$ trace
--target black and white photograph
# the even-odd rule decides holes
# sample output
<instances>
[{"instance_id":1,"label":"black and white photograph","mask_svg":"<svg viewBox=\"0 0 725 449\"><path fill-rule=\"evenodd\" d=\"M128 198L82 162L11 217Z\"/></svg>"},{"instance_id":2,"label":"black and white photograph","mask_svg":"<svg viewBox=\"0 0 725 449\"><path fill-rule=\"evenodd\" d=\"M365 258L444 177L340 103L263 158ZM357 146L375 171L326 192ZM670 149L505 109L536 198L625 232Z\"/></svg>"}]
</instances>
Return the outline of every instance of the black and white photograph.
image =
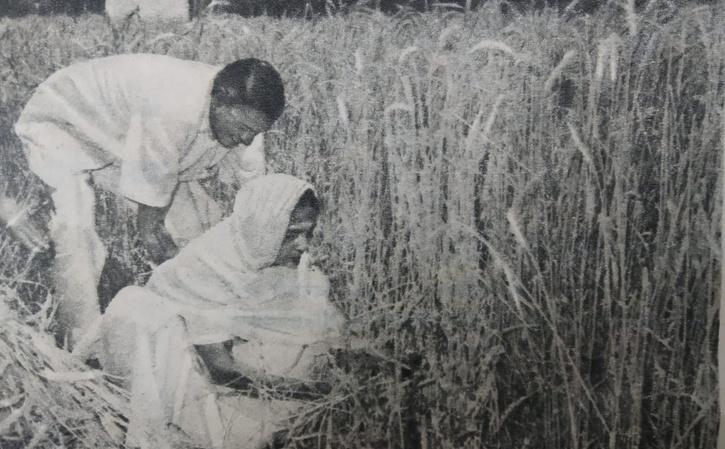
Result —
<instances>
[{"instance_id":1,"label":"black and white photograph","mask_svg":"<svg viewBox=\"0 0 725 449\"><path fill-rule=\"evenodd\" d=\"M725 194L725 0L0 0L0 449L725 449L725 275L723 271Z\"/></svg>"}]
</instances>

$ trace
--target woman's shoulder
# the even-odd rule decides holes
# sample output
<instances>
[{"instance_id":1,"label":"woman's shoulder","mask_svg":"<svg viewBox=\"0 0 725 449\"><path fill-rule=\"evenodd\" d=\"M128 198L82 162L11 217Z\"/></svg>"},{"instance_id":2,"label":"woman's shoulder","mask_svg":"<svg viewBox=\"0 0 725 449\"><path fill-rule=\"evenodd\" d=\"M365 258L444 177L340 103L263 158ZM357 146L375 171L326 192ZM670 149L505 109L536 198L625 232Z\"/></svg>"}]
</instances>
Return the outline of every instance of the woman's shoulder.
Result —
<instances>
[{"instance_id":1,"label":"woman's shoulder","mask_svg":"<svg viewBox=\"0 0 725 449\"><path fill-rule=\"evenodd\" d=\"M260 270L256 279L249 286L249 291L253 296L262 297L273 297L292 296L299 300L310 295L321 296L326 296L329 290L329 281L327 277L319 268L315 267L303 268L294 268L277 266L273 266Z\"/></svg>"}]
</instances>

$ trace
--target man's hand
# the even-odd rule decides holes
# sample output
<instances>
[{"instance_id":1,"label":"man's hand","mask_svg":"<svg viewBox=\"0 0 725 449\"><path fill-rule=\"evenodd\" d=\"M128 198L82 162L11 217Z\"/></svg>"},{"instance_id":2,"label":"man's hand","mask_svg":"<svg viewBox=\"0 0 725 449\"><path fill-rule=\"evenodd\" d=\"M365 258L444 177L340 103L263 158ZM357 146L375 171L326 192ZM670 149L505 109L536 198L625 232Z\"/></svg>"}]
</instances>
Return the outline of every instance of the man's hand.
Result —
<instances>
[{"instance_id":1,"label":"man's hand","mask_svg":"<svg viewBox=\"0 0 725 449\"><path fill-rule=\"evenodd\" d=\"M169 259L175 257L178 252L178 248L168 232L163 227L159 227L156 231L145 234L141 232L141 239L150 260L153 264L159 265Z\"/></svg>"},{"instance_id":2,"label":"man's hand","mask_svg":"<svg viewBox=\"0 0 725 449\"><path fill-rule=\"evenodd\" d=\"M164 226L164 221L168 208L158 208L145 205L139 203L138 210L137 224L140 238L151 262L158 265L169 259L174 257L178 252L178 248L170 235Z\"/></svg>"}]
</instances>

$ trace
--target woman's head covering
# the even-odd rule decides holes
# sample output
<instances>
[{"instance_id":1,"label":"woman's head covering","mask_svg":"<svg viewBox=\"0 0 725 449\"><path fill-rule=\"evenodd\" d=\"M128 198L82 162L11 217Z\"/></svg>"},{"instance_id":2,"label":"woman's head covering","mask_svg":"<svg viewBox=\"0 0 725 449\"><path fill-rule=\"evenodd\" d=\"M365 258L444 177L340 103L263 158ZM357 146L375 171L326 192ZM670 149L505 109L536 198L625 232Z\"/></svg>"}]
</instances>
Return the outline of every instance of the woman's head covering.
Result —
<instances>
[{"instance_id":1,"label":"woman's head covering","mask_svg":"<svg viewBox=\"0 0 725 449\"><path fill-rule=\"evenodd\" d=\"M309 190L314 193L314 188L310 184L292 176L283 174L273 174L260 177L250 181L239 191L235 200L234 209L231 219L234 239L234 243L238 248L239 253L245 256L250 267L258 269L270 266L276 258L289 225L291 213L305 192Z\"/></svg>"},{"instance_id":2,"label":"woman's head covering","mask_svg":"<svg viewBox=\"0 0 725 449\"><path fill-rule=\"evenodd\" d=\"M310 184L295 177L283 174L272 174L257 178L246 183L237 194L232 215L218 224L183 248L177 256L161 265L155 270L147 285L158 294L178 303L195 307L206 308L221 305L235 305L251 299L245 297L249 285L257 277L259 270L271 266L278 254L287 229L292 211L306 191L315 191Z\"/></svg>"}]
</instances>

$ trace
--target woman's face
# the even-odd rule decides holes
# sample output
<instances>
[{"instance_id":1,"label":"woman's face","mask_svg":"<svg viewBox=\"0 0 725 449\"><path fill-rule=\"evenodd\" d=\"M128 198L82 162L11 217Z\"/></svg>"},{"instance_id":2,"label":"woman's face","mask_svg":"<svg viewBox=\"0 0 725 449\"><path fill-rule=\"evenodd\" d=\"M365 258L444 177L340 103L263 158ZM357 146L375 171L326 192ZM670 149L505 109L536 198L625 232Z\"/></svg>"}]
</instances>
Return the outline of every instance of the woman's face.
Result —
<instances>
[{"instance_id":1,"label":"woman's face","mask_svg":"<svg viewBox=\"0 0 725 449\"><path fill-rule=\"evenodd\" d=\"M306 204L299 204L292 212L289 225L278 254L277 258L273 264L279 266L295 267L299 264L302 254L308 250L310 240L315 227L318 214L318 210L313 206Z\"/></svg>"}]
</instances>

